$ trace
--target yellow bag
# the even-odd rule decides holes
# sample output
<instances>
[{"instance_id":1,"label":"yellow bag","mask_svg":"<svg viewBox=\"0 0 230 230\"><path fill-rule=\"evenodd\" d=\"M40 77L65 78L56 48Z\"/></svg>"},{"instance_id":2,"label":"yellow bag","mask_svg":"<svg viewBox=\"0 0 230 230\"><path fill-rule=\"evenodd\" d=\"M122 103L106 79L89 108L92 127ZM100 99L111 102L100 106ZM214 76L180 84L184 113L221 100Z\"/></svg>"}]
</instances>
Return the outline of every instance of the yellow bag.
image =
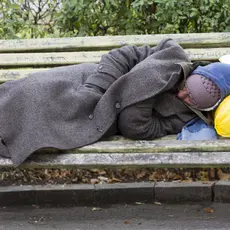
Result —
<instances>
[{"instance_id":1,"label":"yellow bag","mask_svg":"<svg viewBox=\"0 0 230 230\"><path fill-rule=\"evenodd\" d=\"M216 110L214 114L214 124L217 134L224 137L230 137L230 95L229 95L220 103Z\"/></svg>"}]
</instances>

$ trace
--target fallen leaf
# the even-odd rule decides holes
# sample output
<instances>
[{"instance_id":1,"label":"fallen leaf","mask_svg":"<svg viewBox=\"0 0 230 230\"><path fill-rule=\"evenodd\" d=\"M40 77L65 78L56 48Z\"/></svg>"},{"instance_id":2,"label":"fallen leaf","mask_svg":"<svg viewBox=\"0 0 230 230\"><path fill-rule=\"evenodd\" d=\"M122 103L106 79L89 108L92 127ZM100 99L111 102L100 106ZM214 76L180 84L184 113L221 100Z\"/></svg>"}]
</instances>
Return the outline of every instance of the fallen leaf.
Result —
<instances>
[{"instance_id":1,"label":"fallen leaf","mask_svg":"<svg viewBox=\"0 0 230 230\"><path fill-rule=\"evenodd\" d=\"M214 180L216 176L216 170L212 168L210 169L209 170L209 179Z\"/></svg>"},{"instance_id":2,"label":"fallen leaf","mask_svg":"<svg viewBox=\"0 0 230 230\"><path fill-rule=\"evenodd\" d=\"M224 173L223 173L221 169L218 169L217 173L220 180L226 180L224 181L230 180L230 174Z\"/></svg>"},{"instance_id":3,"label":"fallen leaf","mask_svg":"<svg viewBox=\"0 0 230 230\"><path fill-rule=\"evenodd\" d=\"M197 178L198 178L202 181L207 181L208 179L208 172L206 171L201 171L197 174Z\"/></svg>"},{"instance_id":4,"label":"fallen leaf","mask_svg":"<svg viewBox=\"0 0 230 230\"><path fill-rule=\"evenodd\" d=\"M106 171L102 170L101 170L97 173L100 175L106 175Z\"/></svg>"},{"instance_id":5,"label":"fallen leaf","mask_svg":"<svg viewBox=\"0 0 230 230\"><path fill-rule=\"evenodd\" d=\"M184 172L184 177L187 179L191 179L191 172Z\"/></svg>"},{"instance_id":6,"label":"fallen leaf","mask_svg":"<svg viewBox=\"0 0 230 230\"><path fill-rule=\"evenodd\" d=\"M180 182L189 183L193 182L193 180L191 179L185 179L187 180L183 180Z\"/></svg>"},{"instance_id":7,"label":"fallen leaf","mask_svg":"<svg viewBox=\"0 0 230 230\"><path fill-rule=\"evenodd\" d=\"M131 221L127 220L126 221L125 219L124 224L131 224Z\"/></svg>"},{"instance_id":8,"label":"fallen leaf","mask_svg":"<svg viewBox=\"0 0 230 230\"><path fill-rule=\"evenodd\" d=\"M213 213L214 211L214 210L208 207L209 208L206 208L204 209L206 213Z\"/></svg>"},{"instance_id":9,"label":"fallen leaf","mask_svg":"<svg viewBox=\"0 0 230 230\"><path fill-rule=\"evenodd\" d=\"M138 174L137 172L136 178L139 179L143 178L147 173L145 170L141 170Z\"/></svg>"},{"instance_id":10,"label":"fallen leaf","mask_svg":"<svg viewBox=\"0 0 230 230\"><path fill-rule=\"evenodd\" d=\"M108 182L108 178L107 177L99 176L98 175L98 179L101 181Z\"/></svg>"},{"instance_id":11,"label":"fallen leaf","mask_svg":"<svg viewBox=\"0 0 230 230\"><path fill-rule=\"evenodd\" d=\"M166 176L166 172L167 173L164 169L160 169L158 172L158 170L153 172L152 173L149 177L149 180L154 181L161 181L165 180Z\"/></svg>"},{"instance_id":12,"label":"fallen leaf","mask_svg":"<svg viewBox=\"0 0 230 230\"><path fill-rule=\"evenodd\" d=\"M144 204L140 202L135 202L135 204L140 205Z\"/></svg>"},{"instance_id":13,"label":"fallen leaf","mask_svg":"<svg viewBox=\"0 0 230 230\"><path fill-rule=\"evenodd\" d=\"M73 183L78 182L78 177L76 177L71 180Z\"/></svg>"},{"instance_id":14,"label":"fallen leaf","mask_svg":"<svg viewBox=\"0 0 230 230\"><path fill-rule=\"evenodd\" d=\"M202 184L209 184L211 182L207 181L203 181Z\"/></svg>"},{"instance_id":15,"label":"fallen leaf","mask_svg":"<svg viewBox=\"0 0 230 230\"><path fill-rule=\"evenodd\" d=\"M131 177L133 177L134 171L131 169L125 169L123 173L128 176Z\"/></svg>"},{"instance_id":16,"label":"fallen leaf","mask_svg":"<svg viewBox=\"0 0 230 230\"><path fill-rule=\"evenodd\" d=\"M88 170L94 173L99 173L100 171L100 169L95 168L91 168L93 169Z\"/></svg>"},{"instance_id":17,"label":"fallen leaf","mask_svg":"<svg viewBox=\"0 0 230 230\"><path fill-rule=\"evenodd\" d=\"M84 183L88 183L89 182L88 178L82 178L82 182Z\"/></svg>"},{"instance_id":18,"label":"fallen leaf","mask_svg":"<svg viewBox=\"0 0 230 230\"><path fill-rule=\"evenodd\" d=\"M95 184L99 183L99 180L97 179L90 179L90 184Z\"/></svg>"},{"instance_id":19,"label":"fallen leaf","mask_svg":"<svg viewBox=\"0 0 230 230\"><path fill-rule=\"evenodd\" d=\"M166 178L172 180L181 180L182 178L182 176L180 175L178 175L174 172L167 172L166 174Z\"/></svg>"},{"instance_id":20,"label":"fallen leaf","mask_svg":"<svg viewBox=\"0 0 230 230\"><path fill-rule=\"evenodd\" d=\"M121 180L117 178L113 177L111 180L113 181L111 182L121 182Z\"/></svg>"},{"instance_id":21,"label":"fallen leaf","mask_svg":"<svg viewBox=\"0 0 230 230\"><path fill-rule=\"evenodd\" d=\"M158 205L162 205L162 203L158 202L154 202L154 204Z\"/></svg>"},{"instance_id":22,"label":"fallen leaf","mask_svg":"<svg viewBox=\"0 0 230 230\"><path fill-rule=\"evenodd\" d=\"M94 207L93 206L92 211L98 211L102 210L102 209L98 207Z\"/></svg>"}]
</instances>

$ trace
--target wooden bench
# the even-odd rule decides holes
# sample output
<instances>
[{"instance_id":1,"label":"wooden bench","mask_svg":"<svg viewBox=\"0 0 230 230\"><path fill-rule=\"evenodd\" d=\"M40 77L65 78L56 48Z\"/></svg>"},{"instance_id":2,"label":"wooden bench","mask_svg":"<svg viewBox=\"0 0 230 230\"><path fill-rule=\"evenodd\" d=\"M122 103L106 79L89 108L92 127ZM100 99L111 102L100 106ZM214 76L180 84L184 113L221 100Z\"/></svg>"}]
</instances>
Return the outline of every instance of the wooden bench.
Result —
<instances>
[{"instance_id":1,"label":"wooden bench","mask_svg":"<svg viewBox=\"0 0 230 230\"><path fill-rule=\"evenodd\" d=\"M63 38L36 39L24 40L0 40L0 82L22 78L27 74L39 71L56 66L68 65L89 62L99 62L101 55L107 53L110 49L129 44L141 45L146 44L154 46L163 38L171 37L184 47L185 50L193 61L198 60L218 61L219 57L226 54L230 54L230 33L224 33L183 34L161 35L145 35L123 36L91 37ZM126 166L138 167L221 167L230 165L230 141L224 139L216 141L176 141L174 136L152 141L135 141L127 140L121 137L111 137L110 139L77 149L69 151L63 151L45 150L33 155L29 160L23 163L21 167L80 167L84 168L91 167L128 167ZM8 159L0 158L0 167L12 167L12 162Z\"/></svg>"}]
</instances>

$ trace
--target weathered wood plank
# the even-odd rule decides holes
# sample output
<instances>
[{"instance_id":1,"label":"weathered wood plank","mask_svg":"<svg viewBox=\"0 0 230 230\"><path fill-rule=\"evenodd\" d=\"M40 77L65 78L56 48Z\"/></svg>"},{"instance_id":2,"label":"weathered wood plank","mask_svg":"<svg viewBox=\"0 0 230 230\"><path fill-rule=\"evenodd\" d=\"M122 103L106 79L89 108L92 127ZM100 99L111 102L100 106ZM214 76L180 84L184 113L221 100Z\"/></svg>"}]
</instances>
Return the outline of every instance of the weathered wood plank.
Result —
<instances>
[{"instance_id":1,"label":"weathered wood plank","mask_svg":"<svg viewBox=\"0 0 230 230\"><path fill-rule=\"evenodd\" d=\"M191 60L203 60L214 61L218 61L218 59L222 56L230 53L230 47L228 48L212 48L204 49L206 48L192 49L185 49L185 50L189 56Z\"/></svg>"},{"instance_id":2,"label":"weathered wood plank","mask_svg":"<svg viewBox=\"0 0 230 230\"><path fill-rule=\"evenodd\" d=\"M22 164L21 167L47 168L54 167L61 167L65 168L78 167L86 168L99 167L170 167L191 167L195 168L202 167L230 167L230 143L229 139L225 140L209 141L178 141L174 140L136 141L132 141L125 139L122 141L104 141L80 148L71 150L61 151L49 149L40 151L32 155L29 160ZM11 160L4 158L0 158L0 167L12 167L12 163Z\"/></svg>"},{"instance_id":3,"label":"weathered wood plank","mask_svg":"<svg viewBox=\"0 0 230 230\"><path fill-rule=\"evenodd\" d=\"M202 33L180 34L164 34L142 35L109 36L86 37L64 38L55 38L35 39L13 40L0 40L0 52L15 52L50 51L62 51L85 50L91 50L110 49L115 47L119 47L128 44L134 44L138 45L149 44L150 46L154 46L161 40L165 38L173 38L184 47L188 48L201 47L230 47L230 32L224 33Z\"/></svg>"},{"instance_id":4,"label":"weathered wood plank","mask_svg":"<svg viewBox=\"0 0 230 230\"><path fill-rule=\"evenodd\" d=\"M35 69L0 69L0 83L3 83L9 80L14 80L18 79L23 78L29 74L30 74L41 71L48 70L48 68L37 68Z\"/></svg>"},{"instance_id":5,"label":"weathered wood plank","mask_svg":"<svg viewBox=\"0 0 230 230\"><path fill-rule=\"evenodd\" d=\"M67 65L83 63L89 62L98 63L100 60L102 55L109 51L95 51L93 52L71 52L49 53L27 53L5 54L0 54L0 67L17 67L42 66L40 67L47 66L54 66ZM188 54L192 60L204 60L217 61L219 57L230 53L230 47L228 48L218 48L196 49L184 49Z\"/></svg>"},{"instance_id":6,"label":"weathered wood plank","mask_svg":"<svg viewBox=\"0 0 230 230\"><path fill-rule=\"evenodd\" d=\"M76 64L88 62L99 62L100 59L103 54L107 53L107 51L98 51L96 52L71 52L49 53L27 53L5 54L0 54L0 66L3 67L9 67L13 66L14 67L19 66L17 67L26 66L51 66L56 65L54 66L67 65Z\"/></svg>"},{"instance_id":7,"label":"weathered wood plank","mask_svg":"<svg viewBox=\"0 0 230 230\"><path fill-rule=\"evenodd\" d=\"M230 152L230 139L225 140L207 141L189 141L167 140L140 141L125 140L123 141L105 141L97 142L93 144L79 148L71 150L71 152L76 154L81 153L125 153L129 154L132 153L149 153L172 152ZM48 152L53 153L58 152L55 150L49 149L45 151L40 151L41 154L44 154ZM68 150L66 151L60 151L64 154L68 154L70 151Z\"/></svg>"},{"instance_id":8,"label":"weathered wood plank","mask_svg":"<svg viewBox=\"0 0 230 230\"><path fill-rule=\"evenodd\" d=\"M21 165L21 167L36 168L77 168L92 168L102 167L106 168L117 167L152 167L161 168L159 167L169 168L173 167L186 168L190 167L194 168L207 167L230 167L230 152L182 152L160 153L132 153L128 154L122 153L113 153L115 154L105 153L73 154L70 151L69 154L35 154L29 159ZM0 158L0 167L12 167L12 163L10 159Z\"/></svg>"}]
</instances>

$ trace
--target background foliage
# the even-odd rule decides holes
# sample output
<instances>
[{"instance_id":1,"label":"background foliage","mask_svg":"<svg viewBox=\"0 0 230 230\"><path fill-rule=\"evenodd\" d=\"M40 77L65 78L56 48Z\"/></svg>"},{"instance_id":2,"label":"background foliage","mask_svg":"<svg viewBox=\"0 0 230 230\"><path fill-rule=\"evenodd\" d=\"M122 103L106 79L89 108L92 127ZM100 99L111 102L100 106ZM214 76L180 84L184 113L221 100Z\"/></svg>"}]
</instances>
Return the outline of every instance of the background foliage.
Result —
<instances>
[{"instance_id":1,"label":"background foliage","mask_svg":"<svg viewBox=\"0 0 230 230\"><path fill-rule=\"evenodd\" d=\"M178 0L64 0L1 0L0 5L0 39L28 38L49 37L93 36L102 35L146 34L165 33L181 33L204 32L215 32L230 31L230 0L188 0L184 1Z\"/></svg>"}]
</instances>

